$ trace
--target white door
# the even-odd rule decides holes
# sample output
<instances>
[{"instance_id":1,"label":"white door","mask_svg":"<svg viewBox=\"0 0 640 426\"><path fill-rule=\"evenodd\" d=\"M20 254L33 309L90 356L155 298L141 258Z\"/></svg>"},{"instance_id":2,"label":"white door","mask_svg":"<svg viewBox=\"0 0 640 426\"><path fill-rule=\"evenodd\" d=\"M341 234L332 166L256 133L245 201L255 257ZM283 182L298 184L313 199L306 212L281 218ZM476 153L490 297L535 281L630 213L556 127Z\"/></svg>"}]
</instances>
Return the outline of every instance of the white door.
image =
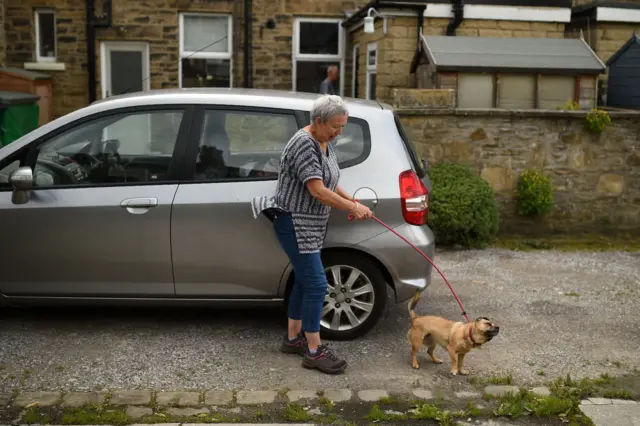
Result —
<instances>
[{"instance_id":1,"label":"white door","mask_svg":"<svg viewBox=\"0 0 640 426\"><path fill-rule=\"evenodd\" d=\"M124 94L150 90L149 44L142 42L101 42L101 85L103 98ZM136 131L135 144L120 147L120 154L131 154L127 150L134 152L150 152L149 148L151 137L150 131L151 125L149 115L143 114L131 117L106 129L102 140L132 140L132 131Z\"/></svg>"}]
</instances>

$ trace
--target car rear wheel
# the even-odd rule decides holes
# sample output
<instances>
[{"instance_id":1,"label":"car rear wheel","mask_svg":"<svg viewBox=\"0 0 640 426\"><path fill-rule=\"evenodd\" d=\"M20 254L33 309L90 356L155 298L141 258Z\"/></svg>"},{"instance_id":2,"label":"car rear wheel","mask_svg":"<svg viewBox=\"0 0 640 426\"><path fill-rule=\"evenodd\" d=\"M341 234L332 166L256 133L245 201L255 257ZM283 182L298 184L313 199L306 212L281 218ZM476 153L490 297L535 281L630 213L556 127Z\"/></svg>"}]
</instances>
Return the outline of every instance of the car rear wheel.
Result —
<instances>
[{"instance_id":1,"label":"car rear wheel","mask_svg":"<svg viewBox=\"0 0 640 426\"><path fill-rule=\"evenodd\" d=\"M329 340L350 340L366 334L379 320L383 313L387 297L387 285L380 270L375 263L363 255L348 253L329 252L322 255L324 266L328 281L328 289L323 306L321 322L321 336Z\"/></svg>"}]
</instances>

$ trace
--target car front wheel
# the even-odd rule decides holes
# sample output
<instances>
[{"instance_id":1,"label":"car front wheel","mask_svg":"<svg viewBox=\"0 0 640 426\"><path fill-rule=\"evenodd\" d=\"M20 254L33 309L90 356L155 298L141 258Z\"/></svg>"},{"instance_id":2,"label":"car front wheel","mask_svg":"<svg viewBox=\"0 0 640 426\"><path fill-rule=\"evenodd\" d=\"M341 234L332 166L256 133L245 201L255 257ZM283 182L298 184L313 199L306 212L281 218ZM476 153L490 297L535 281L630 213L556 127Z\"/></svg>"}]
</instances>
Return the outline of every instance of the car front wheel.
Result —
<instances>
[{"instance_id":1,"label":"car front wheel","mask_svg":"<svg viewBox=\"0 0 640 426\"><path fill-rule=\"evenodd\" d=\"M321 336L329 340L350 340L366 334L379 320L383 313L387 297L387 285L377 265L365 256L351 253L329 252L322 255L324 266L328 281L328 289L324 302L321 321Z\"/></svg>"}]
</instances>

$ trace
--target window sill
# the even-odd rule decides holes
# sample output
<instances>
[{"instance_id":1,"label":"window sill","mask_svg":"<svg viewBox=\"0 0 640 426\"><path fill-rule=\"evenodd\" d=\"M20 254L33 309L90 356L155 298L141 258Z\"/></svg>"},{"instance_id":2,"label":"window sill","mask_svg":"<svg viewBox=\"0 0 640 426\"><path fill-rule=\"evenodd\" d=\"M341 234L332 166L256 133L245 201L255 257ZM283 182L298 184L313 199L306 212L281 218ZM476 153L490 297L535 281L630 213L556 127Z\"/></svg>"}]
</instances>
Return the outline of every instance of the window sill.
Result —
<instances>
[{"instance_id":1,"label":"window sill","mask_svg":"<svg viewBox=\"0 0 640 426\"><path fill-rule=\"evenodd\" d=\"M24 69L28 70L41 71L62 71L66 70L65 63L53 62L29 62L24 64Z\"/></svg>"}]
</instances>

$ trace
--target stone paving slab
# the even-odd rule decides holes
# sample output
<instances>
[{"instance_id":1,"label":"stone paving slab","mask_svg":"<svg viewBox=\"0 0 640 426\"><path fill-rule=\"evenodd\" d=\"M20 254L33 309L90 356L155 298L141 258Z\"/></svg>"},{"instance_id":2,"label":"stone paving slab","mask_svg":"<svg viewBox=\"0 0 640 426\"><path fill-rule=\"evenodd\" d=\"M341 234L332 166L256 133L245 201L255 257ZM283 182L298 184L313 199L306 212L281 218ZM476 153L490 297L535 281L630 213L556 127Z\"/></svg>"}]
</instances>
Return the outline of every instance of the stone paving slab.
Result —
<instances>
[{"instance_id":1,"label":"stone paving slab","mask_svg":"<svg viewBox=\"0 0 640 426\"><path fill-rule=\"evenodd\" d=\"M220 406L230 405L233 401L234 396L232 391L214 390L205 392L205 404L207 405Z\"/></svg>"},{"instance_id":2,"label":"stone paving slab","mask_svg":"<svg viewBox=\"0 0 640 426\"><path fill-rule=\"evenodd\" d=\"M20 407L24 407L36 403L40 407L47 407L52 406L58 403L61 396L61 392L25 392L18 395L14 400L13 405Z\"/></svg>"},{"instance_id":3,"label":"stone paving slab","mask_svg":"<svg viewBox=\"0 0 640 426\"><path fill-rule=\"evenodd\" d=\"M347 389L326 389L323 393L323 397L333 402L347 402L351 400L353 394L351 390Z\"/></svg>"},{"instance_id":4,"label":"stone paving slab","mask_svg":"<svg viewBox=\"0 0 640 426\"><path fill-rule=\"evenodd\" d=\"M305 390L292 390L287 392L287 397L289 402L306 401L313 401L319 398L317 391Z\"/></svg>"},{"instance_id":5,"label":"stone paving slab","mask_svg":"<svg viewBox=\"0 0 640 426\"><path fill-rule=\"evenodd\" d=\"M274 391L239 391L236 396L237 403L242 405L265 404L269 404L274 402L278 395L278 393Z\"/></svg>"},{"instance_id":6,"label":"stone paving slab","mask_svg":"<svg viewBox=\"0 0 640 426\"><path fill-rule=\"evenodd\" d=\"M62 407L80 407L84 405L91 404L100 404L104 403L107 394L95 392L71 392L63 395L63 400Z\"/></svg>"},{"instance_id":7,"label":"stone paving slab","mask_svg":"<svg viewBox=\"0 0 640 426\"><path fill-rule=\"evenodd\" d=\"M151 391L119 391L113 393L110 400L110 404L115 405L149 405L151 402Z\"/></svg>"},{"instance_id":8,"label":"stone paving slab","mask_svg":"<svg viewBox=\"0 0 640 426\"><path fill-rule=\"evenodd\" d=\"M358 396L361 401L368 402L375 402L380 400L389 396L388 392L384 390L362 390L358 392Z\"/></svg>"},{"instance_id":9,"label":"stone paving slab","mask_svg":"<svg viewBox=\"0 0 640 426\"><path fill-rule=\"evenodd\" d=\"M12 395L7 393L0 393L0 406L3 406L8 405L12 397Z\"/></svg>"},{"instance_id":10,"label":"stone paving slab","mask_svg":"<svg viewBox=\"0 0 640 426\"><path fill-rule=\"evenodd\" d=\"M636 403L620 403L614 400L609 400L611 403L596 404L590 401L592 403L581 403L581 411L590 418L596 426L640 426L640 404ZM595 399L599 398L590 398L590 400Z\"/></svg>"},{"instance_id":11,"label":"stone paving slab","mask_svg":"<svg viewBox=\"0 0 640 426\"><path fill-rule=\"evenodd\" d=\"M182 406L196 406L200 404L200 392L158 392L156 395L156 404L163 406L173 405Z\"/></svg>"}]
</instances>

